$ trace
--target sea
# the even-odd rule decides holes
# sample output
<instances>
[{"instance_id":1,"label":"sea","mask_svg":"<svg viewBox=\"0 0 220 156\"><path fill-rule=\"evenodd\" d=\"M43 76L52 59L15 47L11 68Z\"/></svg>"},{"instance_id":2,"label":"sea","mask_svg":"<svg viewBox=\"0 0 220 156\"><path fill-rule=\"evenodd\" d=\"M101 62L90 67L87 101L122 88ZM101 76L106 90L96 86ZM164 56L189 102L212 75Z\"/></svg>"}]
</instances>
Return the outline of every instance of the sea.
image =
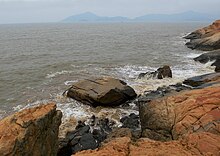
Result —
<instances>
[{"instance_id":1,"label":"sea","mask_svg":"<svg viewBox=\"0 0 220 156\"><path fill-rule=\"evenodd\" d=\"M130 113L139 113L134 103L130 103L130 107L105 108L101 107L94 108L63 96L63 92L69 88L71 84L80 80L99 77L108 76L120 79L124 81L129 85L134 88L137 93L141 95L146 91L154 90L160 87L178 83L190 77L213 72L213 68L209 64L201 64L193 61L193 58L200 55L202 51L193 51L189 49L184 45L187 41L182 37L196 29L206 26L208 24L195 22L193 23L89 23L73 24L61 23L39 24L20 24L0 25L0 119L8 115L23 109L50 102L55 102L59 110L63 111L63 121L69 118L84 119L88 118L94 115L101 117L107 117L118 122L121 117ZM143 72L153 71L164 65L169 65L173 73L173 78L167 78L160 80L150 78L137 79L138 75Z\"/></svg>"}]
</instances>

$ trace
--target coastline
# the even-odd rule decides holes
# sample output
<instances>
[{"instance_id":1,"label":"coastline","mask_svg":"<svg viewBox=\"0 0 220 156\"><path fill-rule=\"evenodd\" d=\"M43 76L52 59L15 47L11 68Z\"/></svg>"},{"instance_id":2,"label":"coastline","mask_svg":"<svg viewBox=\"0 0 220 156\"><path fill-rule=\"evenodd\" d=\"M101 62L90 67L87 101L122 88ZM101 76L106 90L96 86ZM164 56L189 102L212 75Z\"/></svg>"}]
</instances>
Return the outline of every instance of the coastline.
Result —
<instances>
[{"instance_id":1,"label":"coastline","mask_svg":"<svg viewBox=\"0 0 220 156\"><path fill-rule=\"evenodd\" d=\"M122 121L123 125L119 129L114 126L114 122L107 118L100 119L92 116L90 120L85 122L81 121L76 121L76 119L71 119L64 129L67 128L66 132L72 129L69 133L61 135L67 138L60 138L59 143L60 145L59 150L61 156L65 153L71 154L82 150L91 149L95 149L97 150L91 151L92 150L79 152L75 155L96 155L113 153L116 155L136 155L145 153L146 154L150 153L154 155L160 154L166 152L167 155L172 154L188 155L193 154L204 155L211 152L214 156L218 154L220 147L218 144L220 138L219 134L220 128L219 122L220 118L219 114L220 90L220 75L217 73L213 73L209 75L201 78L190 78L188 82L163 88L159 88L155 91L149 92L137 98L134 102L138 108L140 119L135 115L127 115ZM218 58L210 59L208 54L208 61L216 60L217 63L213 64L218 66ZM207 145L207 148L203 149L203 144ZM103 141L109 143L102 145ZM173 151L174 147L176 147L177 151ZM168 143L162 141L171 141ZM1 136L6 135L0 133ZM98 128L98 131L93 131ZM193 86L195 84L198 86ZM150 138L151 140L145 138ZM96 148L101 146L101 148Z\"/></svg>"}]
</instances>

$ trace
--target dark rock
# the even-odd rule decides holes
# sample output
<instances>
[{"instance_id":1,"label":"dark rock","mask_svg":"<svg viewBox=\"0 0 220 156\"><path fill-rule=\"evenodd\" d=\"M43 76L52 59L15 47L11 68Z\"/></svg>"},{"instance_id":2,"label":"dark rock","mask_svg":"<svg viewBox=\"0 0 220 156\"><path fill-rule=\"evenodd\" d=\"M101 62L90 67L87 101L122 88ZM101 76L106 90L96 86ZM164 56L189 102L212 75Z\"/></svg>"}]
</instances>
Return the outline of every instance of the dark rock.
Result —
<instances>
[{"instance_id":1,"label":"dark rock","mask_svg":"<svg viewBox=\"0 0 220 156\"><path fill-rule=\"evenodd\" d=\"M162 67L157 69L157 71L151 72L141 73L139 74L138 79L140 79L146 77L150 79L150 78L154 78L161 79L168 77L172 78L172 72L169 66L166 65Z\"/></svg>"},{"instance_id":2,"label":"dark rock","mask_svg":"<svg viewBox=\"0 0 220 156\"><path fill-rule=\"evenodd\" d=\"M94 149L98 147L98 145L96 141L91 133L89 133L82 135L82 136L79 140L78 144L77 144L74 146L72 148L73 153L75 153L83 150Z\"/></svg>"},{"instance_id":3,"label":"dark rock","mask_svg":"<svg viewBox=\"0 0 220 156\"><path fill-rule=\"evenodd\" d=\"M172 85L165 87L167 86L163 87L158 87L157 90L153 91L148 91L144 93L145 94L139 97L138 98L135 103L138 105L141 103L151 102L149 101L160 98L165 96L165 95L173 93L182 91L183 90L189 90L192 88L187 86L186 86L180 83L175 84L177 85Z\"/></svg>"},{"instance_id":4,"label":"dark rock","mask_svg":"<svg viewBox=\"0 0 220 156\"><path fill-rule=\"evenodd\" d=\"M110 125L109 120L108 118L104 118L106 119L101 119L98 124L100 127L102 129L106 132L111 132L112 130L110 126L108 125Z\"/></svg>"},{"instance_id":5,"label":"dark rock","mask_svg":"<svg viewBox=\"0 0 220 156\"><path fill-rule=\"evenodd\" d=\"M158 74L157 77L158 79L162 79L168 77L172 78L172 72L169 66L166 65L161 68L157 69Z\"/></svg>"},{"instance_id":6,"label":"dark rock","mask_svg":"<svg viewBox=\"0 0 220 156\"><path fill-rule=\"evenodd\" d=\"M219 80L220 82L220 73L209 73L211 74L207 74L203 75L190 78L184 81L183 83L187 85L191 86L195 88L203 88L214 85L215 84L220 83Z\"/></svg>"},{"instance_id":7,"label":"dark rock","mask_svg":"<svg viewBox=\"0 0 220 156\"><path fill-rule=\"evenodd\" d=\"M92 135L93 133L93 136L96 140L99 146L101 143L102 142L107 138L107 133L105 133L103 129L99 130L98 129L94 129Z\"/></svg>"},{"instance_id":8,"label":"dark rock","mask_svg":"<svg viewBox=\"0 0 220 156\"><path fill-rule=\"evenodd\" d=\"M99 119L93 115L89 120L89 125L87 125L83 122L82 121L78 121L78 125L77 125L75 130L67 133L65 138L64 139L60 139L59 144L59 148L60 146L58 153L59 156L69 156L75 153L83 150L94 149L100 146L102 141L103 142L106 139L108 134L112 131L112 127L113 127L115 123L112 121L108 121L110 120L106 118L104 119Z\"/></svg>"},{"instance_id":9,"label":"dark rock","mask_svg":"<svg viewBox=\"0 0 220 156\"><path fill-rule=\"evenodd\" d=\"M193 32L184 37L182 38L189 39L197 39L201 37L201 34L199 33Z\"/></svg>"},{"instance_id":10,"label":"dark rock","mask_svg":"<svg viewBox=\"0 0 220 156\"><path fill-rule=\"evenodd\" d=\"M120 119L120 121L123 125L122 124L122 128L126 128L133 129L133 130L139 128L140 127L139 116L133 113L128 116L126 116Z\"/></svg>"},{"instance_id":11,"label":"dark rock","mask_svg":"<svg viewBox=\"0 0 220 156\"><path fill-rule=\"evenodd\" d=\"M212 65L212 66L216 66L215 71L216 72L220 72L220 58L218 58Z\"/></svg>"},{"instance_id":12,"label":"dark rock","mask_svg":"<svg viewBox=\"0 0 220 156\"><path fill-rule=\"evenodd\" d=\"M67 90L67 96L79 101L83 103L91 105L95 107L98 106L117 106L122 104L129 100L133 99L137 96L134 90L124 82L120 80L112 78L102 78L98 79L95 79L91 80L85 79L87 80L82 80L73 84L71 88Z\"/></svg>"},{"instance_id":13,"label":"dark rock","mask_svg":"<svg viewBox=\"0 0 220 156\"><path fill-rule=\"evenodd\" d=\"M218 72L219 72L220 68L220 50L216 50L211 52L205 53L203 54L198 57L194 58L195 61L199 61L201 63L206 63L210 61L214 61L215 59L215 61L212 65L212 66L216 66L215 71Z\"/></svg>"},{"instance_id":14,"label":"dark rock","mask_svg":"<svg viewBox=\"0 0 220 156\"><path fill-rule=\"evenodd\" d=\"M195 58L194 59L194 60L199 62L202 63L207 63L207 62L220 59L220 50L216 50L214 51L210 51L212 52L205 53Z\"/></svg>"}]
</instances>

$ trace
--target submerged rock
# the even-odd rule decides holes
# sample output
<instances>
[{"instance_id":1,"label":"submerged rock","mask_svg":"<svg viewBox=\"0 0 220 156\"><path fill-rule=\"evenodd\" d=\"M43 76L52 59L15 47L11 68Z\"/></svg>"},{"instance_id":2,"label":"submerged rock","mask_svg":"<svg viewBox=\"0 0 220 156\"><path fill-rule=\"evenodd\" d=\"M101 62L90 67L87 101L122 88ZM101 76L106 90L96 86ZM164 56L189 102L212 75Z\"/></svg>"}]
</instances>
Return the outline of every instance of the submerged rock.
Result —
<instances>
[{"instance_id":1,"label":"submerged rock","mask_svg":"<svg viewBox=\"0 0 220 156\"><path fill-rule=\"evenodd\" d=\"M190 42L188 42L187 41L186 46L191 49L196 49L200 50L209 51L213 50L220 49L220 20L218 20L213 23L213 24L203 28L195 31L183 38L190 39Z\"/></svg>"},{"instance_id":2,"label":"submerged rock","mask_svg":"<svg viewBox=\"0 0 220 156\"><path fill-rule=\"evenodd\" d=\"M73 84L71 88L67 90L67 96L74 99L79 101L85 104L88 104L96 107L97 106L117 106L122 104L129 100L133 99L137 96L134 90L124 82L120 80L108 77L109 78L102 78L90 80L86 79L87 80L82 80Z\"/></svg>"},{"instance_id":3,"label":"submerged rock","mask_svg":"<svg viewBox=\"0 0 220 156\"><path fill-rule=\"evenodd\" d=\"M0 121L0 155L22 156L27 155L45 155L56 156L58 148L58 134L59 126L61 123L62 112L56 110L56 105L51 103L52 104L43 105L33 108L23 110L10 116L5 118Z\"/></svg>"},{"instance_id":4,"label":"submerged rock","mask_svg":"<svg viewBox=\"0 0 220 156\"><path fill-rule=\"evenodd\" d=\"M138 77L138 79L145 78L143 77L154 78L160 79L167 78L172 78L172 72L170 67L166 65L162 67L157 69L157 71L153 72L140 73Z\"/></svg>"}]
</instances>

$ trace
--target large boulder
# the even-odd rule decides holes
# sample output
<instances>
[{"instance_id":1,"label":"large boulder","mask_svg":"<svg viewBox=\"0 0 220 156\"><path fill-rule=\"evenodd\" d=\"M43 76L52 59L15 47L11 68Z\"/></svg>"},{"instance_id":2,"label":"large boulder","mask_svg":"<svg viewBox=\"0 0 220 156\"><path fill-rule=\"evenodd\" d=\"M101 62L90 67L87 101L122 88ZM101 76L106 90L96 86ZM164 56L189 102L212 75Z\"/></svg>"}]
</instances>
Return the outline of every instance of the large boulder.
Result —
<instances>
[{"instance_id":1,"label":"large boulder","mask_svg":"<svg viewBox=\"0 0 220 156\"><path fill-rule=\"evenodd\" d=\"M197 132L209 132L215 134L220 135L220 90L220 86L215 86L213 87L207 87L207 88L185 91L158 99L152 101L148 103L141 103L139 113L140 111L140 116L142 131L142 136L150 138L156 140L161 140L163 141L182 138L182 136Z\"/></svg>"},{"instance_id":2,"label":"large boulder","mask_svg":"<svg viewBox=\"0 0 220 156\"><path fill-rule=\"evenodd\" d=\"M85 104L91 105L96 107L97 106L116 106L120 105L129 100L133 99L137 96L134 90L124 82L118 79L111 78L109 77L104 77L106 78L92 79L88 79L82 80L73 84L71 88L67 90L67 96L74 99L79 101Z\"/></svg>"},{"instance_id":3,"label":"large boulder","mask_svg":"<svg viewBox=\"0 0 220 156\"><path fill-rule=\"evenodd\" d=\"M62 112L56 110L56 105L51 103L52 104L43 105L33 108L23 110L1 120L0 123L0 156L24 156L28 155L35 156L41 156L45 155L56 156L58 148L58 134L59 126L61 123Z\"/></svg>"},{"instance_id":4,"label":"large boulder","mask_svg":"<svg viewBox=\"0 0 220 156\"><path fill-rule=\"evenodd\" d=\"M183 38L190 39L190 42L187 42L186 45L188 48L201 50L208 51L213 50L220 49L220 20L218 20L213 23L213 24L208 26L201 29L199 29L191 33L185 37Z\"/></svg>"}]
</instances>

